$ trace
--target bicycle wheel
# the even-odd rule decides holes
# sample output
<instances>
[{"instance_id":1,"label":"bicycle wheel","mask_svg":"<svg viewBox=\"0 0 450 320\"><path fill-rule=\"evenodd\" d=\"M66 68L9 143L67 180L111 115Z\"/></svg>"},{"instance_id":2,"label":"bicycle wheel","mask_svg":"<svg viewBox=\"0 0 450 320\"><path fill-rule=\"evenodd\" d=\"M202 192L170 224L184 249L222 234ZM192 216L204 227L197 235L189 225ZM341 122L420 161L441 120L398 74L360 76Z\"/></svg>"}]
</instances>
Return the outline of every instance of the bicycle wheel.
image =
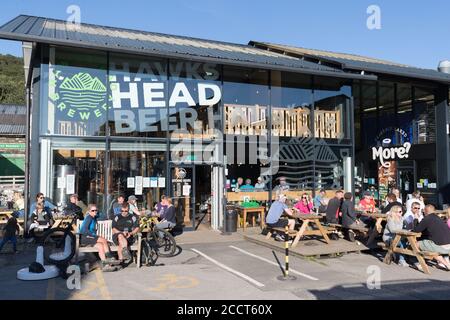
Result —
<instances>
[{"instance_id":1,"label":"bicycle wheel","mask_svg":"<svg viewBox=\"0 0 450 320\"><path fill-rule=\"evenodd\" d=\"M163 229L156 229L151 232L148 232L154 235L153 236L155 240L158 252L158 255L164 257L170 257L174 255L176 250L176 242L173 236L167 231Z\"/></svg>"},{"instance_id":2,"label":"bicycle wheel","mask_svg":"<svg viewBox=\"0 0 450 320\"><path fill-rule=\"evenodd\" d=\"M147 266L151 266L155 265L158 258L158 255L157 250L155 246L155 242L156 241L152 240L143 239L141 243L141 262Z\"/></svg>"},{"instance_id":3,"label":"bicycle wheel","mask_svg":"<svg viewBox=\"0 0 450 320\"><path fill-rule=\"evenodd\" d=\"M41 244L44 250L44 259L46 263L57 265L62 265L68 263L72 259L75 254L75 244L76 240L75 235L71 232L64 228L54 228L46 231L42 238Z\"/></svg>"}]
</instances>

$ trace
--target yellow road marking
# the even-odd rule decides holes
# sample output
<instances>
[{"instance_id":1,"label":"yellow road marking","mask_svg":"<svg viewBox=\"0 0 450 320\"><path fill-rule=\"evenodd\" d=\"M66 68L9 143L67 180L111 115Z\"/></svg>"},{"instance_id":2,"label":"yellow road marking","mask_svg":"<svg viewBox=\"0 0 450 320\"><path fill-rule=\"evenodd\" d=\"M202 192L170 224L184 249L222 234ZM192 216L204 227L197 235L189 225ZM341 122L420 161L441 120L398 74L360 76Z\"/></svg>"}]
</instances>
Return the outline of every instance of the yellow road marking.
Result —
<instances>
[{"instance_id":1,"label":"yellow road marking","mask_svg":"<svg viewBox=\"0 0 450 320\"><path fill-rule=\"evenodd\" d=\"M153 291L164 291L170 289L178 289L191 288L195 287L199 285L199 280L193 277L185 276L179 276L175 274L166 274L158 279L160 285L146 290Z\"/></svg>"}]
</instances>

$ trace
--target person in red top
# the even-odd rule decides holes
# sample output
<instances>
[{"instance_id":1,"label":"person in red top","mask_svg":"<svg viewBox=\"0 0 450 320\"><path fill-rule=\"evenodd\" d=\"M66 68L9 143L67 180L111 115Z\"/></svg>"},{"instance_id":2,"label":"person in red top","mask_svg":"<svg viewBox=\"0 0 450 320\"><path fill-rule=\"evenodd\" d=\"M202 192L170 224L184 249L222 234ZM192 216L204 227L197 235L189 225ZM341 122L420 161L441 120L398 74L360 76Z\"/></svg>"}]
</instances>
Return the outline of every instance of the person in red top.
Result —
<instances>
[{"instance_id":1,"label":"person in red top","mask_svg":"<svg viewBox=\"0 0 450 320\"><path fill-rule=\"evenodd\" d=\"M375 210L375 202L370 192L366 191L365 193L364 191L363 198L359 203L358 208L360 211L367 212L374 212Z\"/></svg>"},{"instance_id":2,"label":"person in red top","mask_svg":"<svg viewBox=\"0 0 450 320\"><path fill-rule=\"evenodd\" d=\"M314 206L312 201L307 193L305 193L302 195L302 199L295 204L294 207L300 214L308 214L313 213Z\"/></svg>"}]
</instances>

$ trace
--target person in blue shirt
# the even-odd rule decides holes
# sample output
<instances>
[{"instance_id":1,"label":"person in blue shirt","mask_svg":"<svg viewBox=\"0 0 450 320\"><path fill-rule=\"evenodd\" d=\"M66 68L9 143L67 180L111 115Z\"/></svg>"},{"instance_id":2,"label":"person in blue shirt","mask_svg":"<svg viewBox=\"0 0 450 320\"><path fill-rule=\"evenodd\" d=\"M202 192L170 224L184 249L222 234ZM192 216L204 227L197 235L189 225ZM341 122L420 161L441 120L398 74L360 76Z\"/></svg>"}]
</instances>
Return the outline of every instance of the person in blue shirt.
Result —
<instances>
[{"instance_id":1,"label":"person in blue shirt","mask_svg":"<svg viewBox=\"0 0 450 320\"><path fill-rule=\"evenodd\" d=\"M317 195L315 197L313 201L314 202L314 206L315 208L319 208L324 205L324 199L326 195L326 191L323 189L321 189Z\"/></svg>"},{"instance_id":2,"label":"person in blue shirt","mask_svg":"<svg viewBox=\"0 0 450 320\"><path fill-rule=\"evenodd\" d=\"M103 271L110 271L110 264L118 261L113 257L106 239L97 235L97 226L98 210L96 204L90 204L89 206L88 213L85 218L80 228L79 232L81 236L80 242L81 246L95 246L98 250L101 261Z\"/></svg>"},{"instance_id":3,"label":"person in blue shirt","mask_svg":"<svg viewBox=\"0 0 450 320\"><path fill-rule=\"evenodd\" d=\"M47 200L45 200L44 194L40 192L36 195L36 201L31 204L29 212L28 217L32 217L31 216L36 209L36 205L41 202L44 206L44 210L51 216L52 216L52 211L57 207Z\"/></svg>"},{"instance_id":4,"label":"person in blue shirt","mask_svg":"<svg viewBox=\"0 0 450 320\"><path fill-rule=\"evenodd\" d=\"M290 230L294 230L295 226L295 217L293 212L286 204L287 197L283 194L279 194L277 198L278 200L273 202L266 217L266 222L267 226L274 228L283 228L287 225ZM287 219L281 219L281 214L285 213L291 218ZM285 241L281 235L276 235L275 239L281 241Z\"/></svg>"},{"instance_id":5,"label":"person in blue shirt","mask_svg":"<svg viewBox=\"0 0 450 320\"><path fill-rule=\"evenodd\" d=\"M251 179L246 179L245 181L245 185L241 186L240 189L240 190L244 192L245 190L245 192L254 191L254 187L251 183Z\"/></svg>"}]
</instances>

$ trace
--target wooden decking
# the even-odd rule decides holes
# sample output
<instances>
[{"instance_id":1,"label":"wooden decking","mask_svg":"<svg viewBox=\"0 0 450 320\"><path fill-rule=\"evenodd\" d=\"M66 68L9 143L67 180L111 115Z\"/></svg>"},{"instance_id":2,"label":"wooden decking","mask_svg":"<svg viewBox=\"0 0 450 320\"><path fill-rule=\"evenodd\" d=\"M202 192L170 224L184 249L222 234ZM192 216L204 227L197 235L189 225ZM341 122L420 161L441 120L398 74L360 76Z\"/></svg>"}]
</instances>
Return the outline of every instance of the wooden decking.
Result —
<instances>
[{"instance_id":1,"label":"wooden decking","mask_svg":"<svg viewBox=\"0 0 450 320\"><path fill-rule=\"evenodd\" d=\"M353 252L360 252L369 249L364 245L342 239L336 240L331 240L329 245L323 242L315 239L304 239L306 240L301 240L295 248L289 248L290 255L302 257L312 257L317 258L334 257ZM272 238L266 240L264 235L260 234L245 234L244 238L249 241L285 253L284 242L280 242L276 241Z\"/></svg>"}]
</instances>

